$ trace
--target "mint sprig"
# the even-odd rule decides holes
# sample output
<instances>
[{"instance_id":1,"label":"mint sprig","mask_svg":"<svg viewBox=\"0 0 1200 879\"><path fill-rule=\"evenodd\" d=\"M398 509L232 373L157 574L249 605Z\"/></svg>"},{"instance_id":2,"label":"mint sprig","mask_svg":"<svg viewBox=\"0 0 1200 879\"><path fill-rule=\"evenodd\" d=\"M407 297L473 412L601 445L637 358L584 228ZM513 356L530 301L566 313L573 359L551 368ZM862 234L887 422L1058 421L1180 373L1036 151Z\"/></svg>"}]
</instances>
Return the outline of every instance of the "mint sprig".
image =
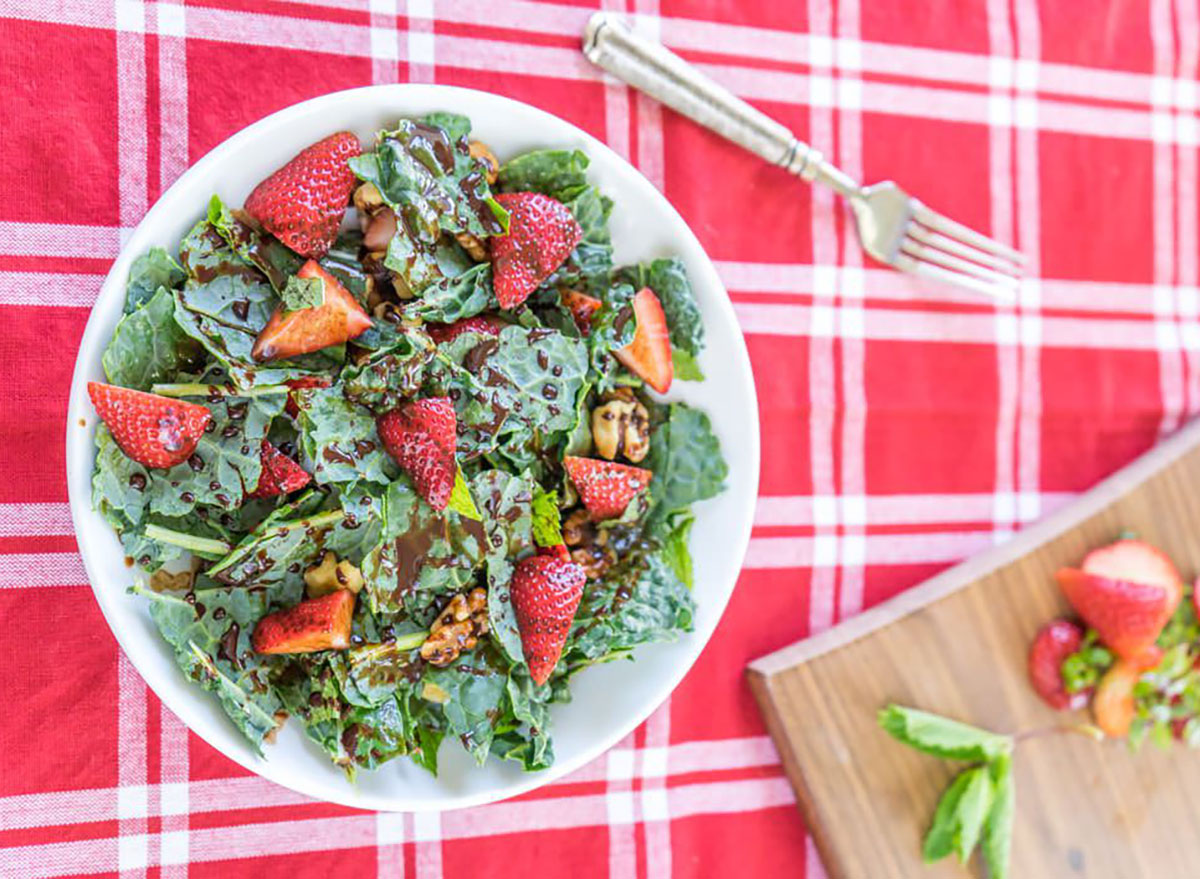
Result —
<instances>
[{"instance_id":1,"label":"mint sprig","mask_svg":"<svg viewBox=\"0 0 1200 879\"><path fill-rule=\"evenodd\" d=\"M999 734L924 711L892 704L879 712L878 725L895 739L921 752L942 758L974 763L956 776L943 794L923 843L922 856L929 864L955 853L964 865L979 845L991 879L1007 879L1015 806L1011 759L1015 743L1014 737Z\"/></svg>"}]
</instances>

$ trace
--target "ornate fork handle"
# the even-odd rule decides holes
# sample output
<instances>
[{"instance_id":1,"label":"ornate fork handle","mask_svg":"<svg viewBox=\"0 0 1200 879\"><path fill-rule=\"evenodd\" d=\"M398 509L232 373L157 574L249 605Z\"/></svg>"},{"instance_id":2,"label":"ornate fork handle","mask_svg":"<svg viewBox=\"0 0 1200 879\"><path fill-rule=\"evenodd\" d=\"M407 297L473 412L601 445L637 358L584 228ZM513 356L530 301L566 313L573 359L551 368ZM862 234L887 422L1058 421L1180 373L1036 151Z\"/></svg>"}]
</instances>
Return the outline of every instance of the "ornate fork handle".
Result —
<instances>
[{"instance_id":1,"label":"ornate fork handle","mask_svg":"<svg viewBox=\"0 0 1200 879\"><path fill-rule=\"evenodd\" d=\"M677 111L770 162L783 167L807 181L825 183L849 198L858 195L862 187L824 159L822 153L800 140L783 125L760 112L705 76L662 45L636 36L620 19L600 11L591 17L584 34L584 53L591 62Z\"/></svg>"}]
</instances>

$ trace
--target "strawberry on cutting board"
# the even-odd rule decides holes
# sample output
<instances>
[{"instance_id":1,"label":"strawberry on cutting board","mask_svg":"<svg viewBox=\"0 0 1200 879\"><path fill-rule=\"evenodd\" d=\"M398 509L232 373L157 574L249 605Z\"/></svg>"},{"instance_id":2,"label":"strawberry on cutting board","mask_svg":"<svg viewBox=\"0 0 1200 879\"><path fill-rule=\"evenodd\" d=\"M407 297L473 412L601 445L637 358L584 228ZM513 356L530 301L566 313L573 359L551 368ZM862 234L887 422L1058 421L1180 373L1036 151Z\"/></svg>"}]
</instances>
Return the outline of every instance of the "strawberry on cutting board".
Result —
<instances>
[{"instance_id":1,"label":"strawberry on cutting board","mask_svg":"<svg viewBox=\"0 0 1200 879\"><path fill-rule=\"evenodd\" d=\"M1167 590L1169 613L1173 613L1182 597L1183 581L1177 569L1167 556L1155 547L1137 539L1123 539L1092 551L1084 559L1081 568L1085 573L1136 583L1161 586Z\"/></svg>"},{"instance_id":2,"label":"strawberry on cutting board","mask_svg":"<svg viewBox=\"0 0 1200 879\"><path fill-rule=\"evenodd\" d=\"M260 183L246 200L244 209L269 232L297 253L310 258L319 258L325 255L336 239L340 225L357 182L347 160L362 153L357 136L347 132L339 132L308 147Z\"/></svg>"},{"instance_id":3,"label":"strawberry on cutting board","mask_svg":"<svg viewBox=\"0 0 1200 879\"><path fill-rule=\"evenodd\" d=\"M634 338L626 347L614 352L619 361L659 393L667 393L674 378L674 369L671 346L666 318L659 299L651 289L647 287L641 289L634 298L632 305L638 322Z\"/></svg>"},{"instance_id":4,"label":"strawberry on cutting board","mask_svg":"<svg viewBox=\"0 0 1200 879\"><path fill-rule=\"evenodd\" d=\"M257 624L252 636L252 646L256 652L270 654L285 654L306 653L331 649L343 649L349 646L355 600L355 594L348 590L339 590L318 598L302 600L299 604L263 617Z\"/></svg>"},{"instance_id":5,"label":"strawberry on cutting board","mask_svg":"<svg viewBox=\"0 0 1200 879\"><path fill-rule=\"evenodd\" d=\"M253 498L267 498L289 493L304 487L311 481L311 476L303 468L268 441L263 439L260 456L262 467L260 478L255 490L247 496Z\"/></svg>"},{"instance_id":6,"label":"strawberry on cutting board","mask_svg":"<svg viewBox=\"0 0 1200 879\"><path fill-rule=\"evenodd\" d=\"M497 194L495 198L509 213L509 230L507 235L489 238L495 292L501 308L510 309L520 304L567 259L582 238L583 230L568 209L560 202L543 194L530 192Z\"/></svg>"},{"instance_id":7,"label":"strawberry on cutting board","mask_svg":"<svg viewBox=\"0 0 1200 879\"><path fill-rule=\"evenodd\" d=\"M525 656L533 680L540 686L548 680L558 661L582 596L586 575L579 565L550 554L527 557L518 563L513 574L509 589Z\"/></svg>"},{"instance_id":8,"label":"strawberry on cutting board","mask_svg":"<svg viewBox=\"0 0 1200 879\"><path fill-rule=\"evenodd\" d=\"M1130 662L1138 662L1150 651L1170 616L1172 610L1167 589L1162 586L1142 584L1095 575L1077 569L1063 568L1055 574L1062 593L1088 625L1095 629L1101 642L1120 657Z\"/></svg>"},{"instance_id":9,"label":"strawberry on cutting board","mask_svg":"<svg viewBox=\"0 0 1200 879\"><path fill-rule=\"evenodd\" d=\"M653 475L650 470L603 460L566 456L563 463L568 475L578 492L593 521L601 521L621 517L632 499L648 485Z\"/></svg>"},{"instance_id":10,"label":"strawberry on cutting board","mask_svg":"<svg viewBox=\"0 0 1200 879\"><path fill-rule=\"evenodd\" d=\"M435 510L446 509L455 480L456 416L450 397L437 397L411 401L377 418L377 428L386 449L413 481L417 491Z\"/></svg>"},{"instance_id":11,"label":"strawberry on cutting board","mask_svg":"<svg viewBox=\"0 0 1200 879\"><path fill-rule=\"evenodd\" d=\"M204 406L140 391L89 381L88 394L97 412L119 446L129 458L146 467L166 469L182 463L192 455L212 416L210 410Z\"/></svg>"},{"instance_id":12,"label":"strawberry on cutting board","mask_svg":"<svg viewBox=\"0 0 1200 879\"><path fill-rule=\"evenodd\" d=\"M1062 674L1062 663L1066 658L1080 649L1084 636L1084 630L1073 621L1058 618L1043 626L1039 631L1030 649L1027 666L1029 678L1034 689L1046 703L1056 710L1071 710L1085 707L1089 697L1088 691L1067 693Z\"/></svg>"},{"instance_id":13,"label":"strawberry on cutting board","mask_svg":"<svg viewBox=\"0 0 1200 879\"><path fill-rule=\"evenodd\" d=\"M297 277L308 280L314 279L322 281L324 300L320 306L288 311L280 304L256 340L251 353L255 360L261 362L287 358L313 352L354 339L372 326L372 321L354 297L331 275L314 260L308 260L297 273Z\"/></svg>"},{"instance_id":14,"label":"strawberry on cutting board","mask_svg":"<svg viewBox=\"0 0 1200 879\"><path fill-rule=\"evenodd\" d=\"M1120 659L1107 671L1098 684L1092 704L1092 709L1098 726L1106 735L1117 738L1123 738L1129 733L1135 714L1135 701L1133 690L1140 676L1139 666Z\"/></svg>"}]
</instances>

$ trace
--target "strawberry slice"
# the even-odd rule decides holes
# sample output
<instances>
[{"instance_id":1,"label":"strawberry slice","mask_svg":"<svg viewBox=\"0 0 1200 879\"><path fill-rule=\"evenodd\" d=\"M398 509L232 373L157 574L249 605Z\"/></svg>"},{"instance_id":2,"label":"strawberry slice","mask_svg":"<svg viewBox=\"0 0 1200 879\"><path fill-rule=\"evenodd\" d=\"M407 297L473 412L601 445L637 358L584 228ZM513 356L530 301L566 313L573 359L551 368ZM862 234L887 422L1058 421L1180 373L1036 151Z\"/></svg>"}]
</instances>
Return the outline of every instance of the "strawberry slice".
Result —
<instances>
[{"instance_id":1,"label":"strawberry slice","mask_svg":"<svg viewBox=\"0 0 1200 879\"><path fill-rule=\"evenodd\" d=\"M1087 703L1090 695L1089 690L1069 694L1065 687L1062 674L1062 663L1070 655L1078 651L1083 640L1084 632L1080 626L1070 620L1058 619L1048 623L1040 629L1030 649L1028 660L1028 674L1033 688L1046 703L1056 710L1073 710L1084 707Z\"/></svg>"},{"instance_id":2,"label":"strawberry slice","mask_svg":"<svg viewBox=\"0 0 1200 879\"><path fill-rule=\"evenodd\" d=\"M255 490L246 496L261 499L289 493L305 486L311 481L311 476L297 463L285 455L275 446L267 440L263 440L260 455L262 466L261 476Z\"/></svg>"},{"instance_id":3,"label":"strawberry slice","mask_svg":"<svg viewBox=\"0 0 1200 879\"><path fill-rule=\"evenodd\" d=\"M386 449L412 479L417 491L435 510L446 509L455 479L456 414L450 397L437 397L411 401L377 418L377 428Z\"/></svg>"},{"instance_id":4,"label":"strawberry slice","mask_svg":"<svg viewBox=\"0 0 1200 879\"><path fill-rule=\"evenodd\" d=\"M1167 589L1169 613L1173 613L1182 597L1183 581L1177 569L1168 557L1158 549L1142 541L1134 539L1123 539L1092 551L1086 556L1081 566L1084 572L1112 579L1148 585L1158 585Z\"/></svg>"},{"instance_id":5,"label":"strawberry slice","mask_svg":"<svg viewBox=\"0 0 1200 879\"><path fill-rule=\"evenodd\" d=\"M424 325L426 330L433 341L438 344L450 342L462 334L470 332L497 336L507 324L498 317L490 315L478 315L468 318L464 318L449 324L432 323Z\"/></svg>"},{"instance_id":6,"label":"strawberry slice","mask_svg":"<svg viewBox=\"0 0 1200 879\"><path fill-rule=\"evenodd\" d=\"M263 617L257 624L251 639L253 649L258 653L271 654L309 653L328 649L344 649L349 646L355 599L355 594L348 590L338 590L318 598L302 600L299 604Z\"/></svg>"},{"instance_id":7,"label":"strawberry slice","mask_svg":"<svg viewBox=\"0 0 1200 879\"><path fill-rule=\"evenodd\" d=\"M641 289L634 298L633 307L637 320L637 327L634 338L627 346L615 352L619 361L659 393L666 393L670 388L674 375L672 352L666 319L659 299L649 287Z\"/></svg>"},{"instance_id":8,"label":"strawberry slice","mask_svg":"<svg viewBox=\"0 0 1200 879\"><path fill-rule=\"evenodd\" d=\"M569 289L560 289L560 300L562 305L570 311L576 324L585 337L589 335L594 314L604 305L600 300L583 293Z\"/></svg>"},{"instance_id":9,"label":"strawberry slice","mask_svg":"<svg viewBox=\"0 0 1200 879\"><path fill-rule=\"evenodd\" d=\"M1097 725L1106 735L1117 738L1124 738L1129 733L1135 713L1135 702L1133 691L1141 674L1137 665L1120 660L1107 671L1098 684L1092 706Z\"/></svg>"},{"instance_id":10,"label":"strawberry slice","mask_svg":"<svg viewBox=\"0 0 1200 879\"><path fill-rule=\"evenodd\" d=\"M129 458L148 468L166 469L182 463L192 455L212 416L207 407L153 394L96 382L88 382L88 394L99 416L109 429L118 445Z\"/></svg>"},{"instance_id":11,"label":"strawberry slice","mask_svg":"<svg viewBox=\"0 0 1200 879\"><path fill-rule=\"evenodd\" d=\"M548 555L534 555L518 562L511 579L509 590L522 642L523 650L533 680L540 686L549 679L559 659L582 595L586 576L582 568L577 564Z\"/></svg>"},{"instance_id":12,"label":"strawberry slice","mask_svg":"<svg viewBox=\"0 0 1200 879\"><path fill-rule=\"evenodd\" d=\"M355 174L349 167L348 159L361 154L361 148L357 136L348 132L338 132L305 149L259 184L245 201L245 210L273 235L294 251L306 257L319 258L325 255L336 239L340 225L357 182Z\"/></svg>"},{"instance_id":13,"label":"strawberry slice","mask_svg":"<svg viewBox=\"0 0 1200 879\"><path fill-rule=\"evenodd\" d=\"M297 273L297 278L322 280L325 301L320 306L288 312L280 304L257 338L251 352L254 359L260 362L286 358L316 351L354 339L372 326L372 321L351 294L331 275L314 260L308 260Z\"/></svg>"},{"instance_id":14,"label":"strawberry slice","mask_svg":"<svg viewBox=\"0 0 1200 879\"><path fill-rule=\"evenodd\" d=\"M314 388L329 388L332 384L332 379L328 376L305 376L299 378L288 380L283 383L293 391ZM299 414L298 404L294 393L289 392L284 411L293 418L297 418Z\"/></svg>"},{"instance_id":15,"label":"strawberry slice","mask_svg":"<svg viewBox=\"0 0 1200 879\"><path fill-rule=\"evenodd\" d=\"M510 309L520 304L568 258L583 236L583 230L568 209L556 200L539 192L498 193L496 200L509 211L509 230L507 235L489 238L489 244L493 267L494 289L501 308Z\"/></svg>"},{"instance_id":16,"label":"strawberry slice","mask_svg":"<svg viewBox=\"0 0 1200 879\"><path fill-rule=\"evenodd\" d=\"M593 521L601 521L620 517L625 511L631 500L649 484L653 474L647 469L601 460L567 456L563 462L568 475L578 492Z\"/></svg>"},{"instance_id":17,"label":"strawberry slice","mask_svg":"<svg viewBox=\"0 0 1200 879\"><path fill-rule=\"evenodd\" d=\"M1095 629L1101 641L1122 659L1131 662L1143 661L1171 615L1170 596L1167 587L1113 579L1064 567L1055 574L1064 595L1087 624Z\"/></svg>"}]
</instances>

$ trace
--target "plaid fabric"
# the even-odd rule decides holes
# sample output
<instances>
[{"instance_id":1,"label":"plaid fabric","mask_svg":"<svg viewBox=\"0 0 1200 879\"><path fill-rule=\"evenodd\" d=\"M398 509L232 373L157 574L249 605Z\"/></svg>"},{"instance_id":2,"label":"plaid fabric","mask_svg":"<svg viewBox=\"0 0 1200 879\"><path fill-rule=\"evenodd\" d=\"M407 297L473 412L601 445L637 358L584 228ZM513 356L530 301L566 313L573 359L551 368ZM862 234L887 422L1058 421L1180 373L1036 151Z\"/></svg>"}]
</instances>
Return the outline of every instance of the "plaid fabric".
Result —
<instances>
[{"instance_id":1,"label":"plaid fabric","mask_svg":"<svg viewBox=\"0 0 1200 879\"><path fill-rule=\"evenodd\" d=\"M1148 447L1200 407L1197 124L1198 8L1185 0L1132 0L1081 7L1071 0L604 0L822 149L848 172L870 181L892 177L953 217L1021 247L1033 271L1015 306L999 306L865 264L843 206L621 87L603 82L577 52L579 33L596 0L199 0L192 2L0 0L0 161L0 384L0 611L5 709L0 715L0 875L399 877L567 875L577 877L821 876L788 785L741 675L745 661L831 625L1008 535ZM334 89L397 81L433 81L488 89L545 107L609 142L666 192L715 258L736 306L756 370L763 428L763 472L756 528L740 584L714 640L674 697L621 745L573 776L515 801L440 815L369 814L310 801L247 774L195 738L157 701L119 651L91 597L72 536L63 473L63 413L74 354L91 304L124 235L172 180L222 139L273 110Z\"/></svg>"}]
</instances>

